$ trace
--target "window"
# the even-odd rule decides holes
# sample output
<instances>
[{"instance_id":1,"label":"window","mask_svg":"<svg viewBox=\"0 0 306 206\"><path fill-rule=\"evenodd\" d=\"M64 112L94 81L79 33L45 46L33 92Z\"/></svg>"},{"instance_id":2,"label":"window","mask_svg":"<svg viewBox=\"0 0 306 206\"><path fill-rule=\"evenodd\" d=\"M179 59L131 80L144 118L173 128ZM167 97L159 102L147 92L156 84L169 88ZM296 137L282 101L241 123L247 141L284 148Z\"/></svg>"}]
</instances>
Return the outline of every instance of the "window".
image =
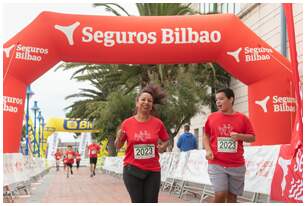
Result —
<instances>
[{"instance_id":1,"label":"window","mask_svg":"<svg viewBox=\"0 0 306 206\"><path fill-rule=\"evenodd\" d=\"M228 7L228 13L234 13L234 4L229 4Z\"/></svg>"},{"instance_id":2,"label":"window","mask_svg":"<svg viewBox=\"0 0 306 206\"><path fill-rule=\"evenodd\" d=\"M227 12L227 8L228 4L226 3L222 3L221 6L221 13L226 13Z\"/></svg>"},{"instance_id":3,"label":"window","mask_svg":"<svg viewBox=\"0 0 306 206\"><path fill-rule=\"evenodd\" d=\"M241 10L240 4L234 4L234 14L238 14Z\"/></svg>"},{"instance_id":4,"label":"window","mask_svg":"<svg viewBox=\"0 0 306 206\"><path fill-rule=\"evenodd\" d=\"M204 13L209 13L209 8L210 4L209 3L205 3L204 6L204 11L203 9Z\"/></svg>"},{"instance_id":5,"label":"window","mask_svg":"<svg viewBox=\"0 0 306 206\"><path fill-rule=\"evenodd\" d=\"M221 12L222 13L228 13L235 14L239 13L241 9L240 8L240 4L234 3L220 3L222 4L217 4L217 11ZM204 11L205 13L212 12L213 12L215 8L214 7L215 4L214 3L206 4L208 3L204 4Z\"/></svg>"},{"instance_id":6,"label":"window","mask_svg":"<svg viewBox=\"0 0 306 206\"><path fill-rule=\"evenodd\" d=\"M209 12L213 12L214 10L214 3L210 3L209 6Z\"/></svg>"}]
</instances>

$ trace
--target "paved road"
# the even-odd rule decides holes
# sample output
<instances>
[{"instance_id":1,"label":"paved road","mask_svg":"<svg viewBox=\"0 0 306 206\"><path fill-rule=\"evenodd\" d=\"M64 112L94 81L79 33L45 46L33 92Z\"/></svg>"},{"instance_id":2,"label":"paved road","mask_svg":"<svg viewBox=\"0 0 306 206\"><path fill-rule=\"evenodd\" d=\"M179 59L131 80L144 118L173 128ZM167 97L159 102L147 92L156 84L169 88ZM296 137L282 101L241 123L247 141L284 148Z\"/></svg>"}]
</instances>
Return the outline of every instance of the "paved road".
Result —
<instances>
[{"instance_id":1,"label":"paved road","mask_svg":"<svg viewBox=\"0 0 306 206\"><path fill-rule=\"evenodd\" d=\"M74 174L68 178L65 175L63 168L58 172L53 169L37 183L33 185L30 197L19 197L15 199L15 203L69 203L129 203L130 199L123 182L122 178L114 177L110 175L104 174L100 171L97 171L97 175L91 178L89 174L89 167L81 167L78 172L74 167ZM159 203L178 203L197 202L199 201L190 199L184 200L180 199L174 194L169 194L169 192L160 192L159 197Z\"/></svg>"}]
</instances>

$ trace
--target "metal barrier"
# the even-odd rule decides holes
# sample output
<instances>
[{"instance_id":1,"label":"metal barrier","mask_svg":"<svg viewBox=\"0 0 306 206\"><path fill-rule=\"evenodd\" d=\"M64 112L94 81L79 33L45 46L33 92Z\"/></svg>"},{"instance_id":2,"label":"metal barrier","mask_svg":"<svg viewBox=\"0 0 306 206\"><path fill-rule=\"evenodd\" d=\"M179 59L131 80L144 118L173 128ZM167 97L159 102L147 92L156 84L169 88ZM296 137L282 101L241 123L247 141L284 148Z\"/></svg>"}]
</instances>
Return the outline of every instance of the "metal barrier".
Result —
<instances>
[{"instance_id":1,"label":"metal barrier","mask_svg":"<svg viewBox=\"0 0 306 206\"><path fill-rule=\"evenodd\" d=\"M199 197L199 202L201 203L206 199L209 197L213 197L214 193L213 189L211 185L208 185L179 180L171 178L167 178L162 187L161 188L162 191L166 191L169 190L169 195L172 191L177 193L180 199L182 199L184 195L188 193L192 194L195 198ZM238 202L246 202L263 203L270 202L269 199L270 199L269 195L264 194L245 191L244 192L243 196L238 196Z\"/></svg>"},{"instance_id":2,"label":"metal barrier","mask_svg":"<svg viewBox=\"0 0 306 206\"><path fill-rule=\"evenodd\" d=\"M33 183L37 182L39 180L48 173L51 167L49 167L45 169L45 170L38 174L29 178L29 180L27 180L6 185L3 186L3 202L6 203L14 203L14 199L18 196L23 194L22 193L23 191L25 195L30 195L31 191L31 187Z\"/></svg>"}]
</instances>

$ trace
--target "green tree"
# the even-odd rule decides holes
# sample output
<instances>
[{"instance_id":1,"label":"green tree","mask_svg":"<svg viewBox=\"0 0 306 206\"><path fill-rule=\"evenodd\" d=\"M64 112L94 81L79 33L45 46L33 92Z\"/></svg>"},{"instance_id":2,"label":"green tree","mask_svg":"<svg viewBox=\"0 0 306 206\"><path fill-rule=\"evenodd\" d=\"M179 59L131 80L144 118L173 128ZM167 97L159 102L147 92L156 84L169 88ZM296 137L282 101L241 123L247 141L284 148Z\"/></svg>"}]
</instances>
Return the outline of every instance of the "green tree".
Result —
<instances>
[{"instance_id":1,"label":"green tree","mask_svg":"<svg viewBox=\"0 0 306 206\"><path fill-rule=\"evenodd\" d=\"M115 156L116 154L116 150L114 146L115 135L118 127L123 120L133 115L135 105L135 101L136 95L134 92L129 92L131 93L125 95L123 92L119 91L111 93L108 97L108 100L104 109L100 110L100 118L96 118L95 124L98 128L102 128L101 134L100 132L101 137L108 138L110 150L111 152L110 156Z\"/></svg>"},{"instance_id":2,"label":"green tree","mask_svg":"<svg viewBox=\"0 0 306 206\"><path fill-rule=\"evenodd\" d=\"M191 3L187 4L175 3L136 3L137 8L140 16L168 16L183 15L194 14L199 12L193 10L191 7ZM105 7L106 11L108 11L112 13L117 16L121 16L125 15L127 16L131 16L131 14L118 4L114 3L96 3L92 5L96 6L94 7L101 6Z\"/></svg>"},{"instance_id":3,"label":"green tree","mask_svg":"<svg viewBox=\"0 0 306 206\"><path fill-rule=\"evenodd\" d=\"M206 64L198 64L197 67L205 71L200 71L205 75L204 79L200 79L203 86L203 83L210 86L210 94L205 96L201 95L204 99L203 103L210 105L211 113L217 110L214 97L217 89L224 87L229 87L230 83L230 74L217 64L213 63L208 63ZM200 14L199 11L195 11L191 6L191 3L187 4L175 3L136 3L138 10L140 16L166 16L183 15L187 15ZM174 75L175 79L177 71L176 65L157 65L155 66L155 68L153 64L150 68L145 69L149 72L143 76L149 77L151 73L151 79L157 80L163 87L166 81L172 81ZM97 3L93 6L103 6L108 11L115 15L120 16L124 15L131 16L131 14L118 4L112 3ZM208 14L214 14L218 13L218 4L213 2L213 10ZM145 85L148 81L144 81Z\"/></svg>"},{"instance_id":4,"label":"green tree","mask_svg":"<svg viewBox=\"0 0 306 206\"><path fill-rule=\"evenodd\" d=\"M206 92L202 90L202 89L193 79L192 73L188 72L184 73L183 72L178 74L176 81L171 84L166 84L165 88L168 93L167 100L167 104L158 106L157 111L158 116L162 119L171 137L170 140L171 146L173 146L173 138L176 136L183 124L189 123L191 118L200 111L200 106L202 101L200 93Z\"/></svg>"},{"instance_id":5,"label":"green tree","mask_svg":"<svg viewBox=\"0 0 306 206\"><path fill-rule=\"evenodd\" d=\"M211 112L213 112L217 111L216 105L215 102L215 94L218 89L225 88L230 86L231 76L230 74L217 64L213 63L207 63L205 64L198 64L192 71L194 79L200 86L202 88L206 90L206 92L201 94L198 94L201 96L203 105L209 105L210 107Z\"/></svg>"}]
</instances>

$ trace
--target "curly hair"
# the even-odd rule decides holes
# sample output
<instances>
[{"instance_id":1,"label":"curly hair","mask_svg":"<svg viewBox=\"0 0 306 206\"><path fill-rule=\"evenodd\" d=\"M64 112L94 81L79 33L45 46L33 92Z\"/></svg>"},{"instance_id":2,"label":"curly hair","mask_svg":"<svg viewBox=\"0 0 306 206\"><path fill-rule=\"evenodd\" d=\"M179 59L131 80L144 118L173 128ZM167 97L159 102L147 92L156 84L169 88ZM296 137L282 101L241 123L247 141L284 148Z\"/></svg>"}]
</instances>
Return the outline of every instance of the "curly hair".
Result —
<instances>
[{"instance_id":1,"label":"curly hair","mask_svg":"<svg viewBox=\"0 0 306 206\"><path fill-rule=\"evenodd\" d=\"M159 85L153 84L149 84L141 90L137 97L137 100L141 94L144 93L149 93L153 98L153 104L164 104L165 102L164 103L166 95L166 94Z\"/></svg>"}]
</instances>

